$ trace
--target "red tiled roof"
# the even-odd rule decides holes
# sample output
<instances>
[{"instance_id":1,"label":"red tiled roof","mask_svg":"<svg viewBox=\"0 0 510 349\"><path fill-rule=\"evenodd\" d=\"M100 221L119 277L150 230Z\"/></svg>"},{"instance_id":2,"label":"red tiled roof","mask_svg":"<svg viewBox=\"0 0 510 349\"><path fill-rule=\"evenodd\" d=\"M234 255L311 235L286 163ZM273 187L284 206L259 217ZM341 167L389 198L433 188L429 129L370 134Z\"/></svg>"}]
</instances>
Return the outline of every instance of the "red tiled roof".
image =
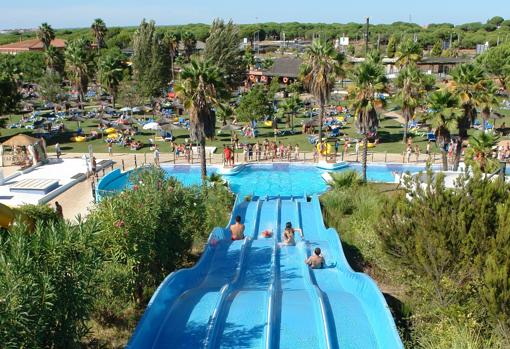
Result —
<instances>
[{"instance_id":1,"label":"red tiled roof","mask_svg":"<svg viewBox=\"0 0 510 349\"><path fill-rule=\"evenodd\" d=\"M22 41L18 42L15 42L3 45L0 46L0 51L14 52L19 51L43 50L43 42L38 39L31 39ZM56 39L52 40L51 45L57 48L64 48L66 42L65 40L56 38Z\"/></svg>"}]
</instances>

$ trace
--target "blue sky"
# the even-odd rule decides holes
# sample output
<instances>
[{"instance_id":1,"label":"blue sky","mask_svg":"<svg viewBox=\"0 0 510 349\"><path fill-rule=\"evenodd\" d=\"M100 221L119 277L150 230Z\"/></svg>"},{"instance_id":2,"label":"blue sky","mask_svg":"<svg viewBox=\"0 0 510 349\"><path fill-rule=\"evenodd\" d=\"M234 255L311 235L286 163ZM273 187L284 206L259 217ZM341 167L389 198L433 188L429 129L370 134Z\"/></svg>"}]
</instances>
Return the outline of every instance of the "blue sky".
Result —
<instances>
[{"instance_id":1,"label":"blue sky","mask_svg":"<svg viewBox=\"0 0 510 349\"><path fill-rule=\"evenodd\" d=\"M256 1L228 0L209 1L205 0L86 0L0 0L0 29L15 28L29 28L38 26L41 22L47 22L56 28L82 27L89 26L94 18L100 17L110 26L136 25L144 18L153 19L159 24L210 23L214 18L219 17L227 19L231 18L238 23L248 23L273 21L282 22L294 21L305 22L362 22L364 17L369 16L374 23L390 23L396 21L408 21L411 16L413 22L421 24L447 22L456 24L477 21L485 22L488 18L497 15L510 18L510 1L506 0L352 0L260 0Z\"/></svg>"}]
</instances>

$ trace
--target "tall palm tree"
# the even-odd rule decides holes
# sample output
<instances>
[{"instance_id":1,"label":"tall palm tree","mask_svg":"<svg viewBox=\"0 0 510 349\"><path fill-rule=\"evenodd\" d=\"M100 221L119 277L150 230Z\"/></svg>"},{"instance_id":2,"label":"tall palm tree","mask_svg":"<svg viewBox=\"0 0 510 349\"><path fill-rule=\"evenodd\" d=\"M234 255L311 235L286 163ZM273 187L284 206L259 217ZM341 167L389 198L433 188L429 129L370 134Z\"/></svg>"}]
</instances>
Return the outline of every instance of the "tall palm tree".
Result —
<instances>
[{"instance_id":1,"label":"tall palm tree","mask_svg":"<svg viewBox=\"0 0 510 349\"><path fill-rule=\"evenodd\" d=\"M187 31L183 33L182 37L182 41L184 49L184 55L186 60L189 61L189 60L191 56L194 52L196 48L196 45L197 41L195 35L191 32Z\"/></svg>"},{"instance_id":2,"label":"tall palm tree","mask_svg":"<svg viewBox=\"0 0 510 349\"><path fill-rule=\"evenodd\" d=\"M470 152L466 151L466 156L471 158L474 162L478 163L482 172L486 172L486 170L491 170L490 166L491 167L498 167L495 163L494 159L491 159L492 151L493 147L497 145L499 138L498 136L488 133L483 132L479 132L469 137L469 143L470 147L469 151Z\"/></svg>"},{"instance_id":3,"label":"tall palm tree","mask_svg":"<svg viewBox=\"0 0 510 349\"><path fill-rule=\"evenodd\" d=\"M221 117L223 126L227 125L227 120L232 118L235 115L235 111L233 107L227 102L222 102L217 105L216 111L218 116Z\"/></svg>"},{"instance_id":4,"label":"tall palm tree","mask_svg":"<svg viewBox=\"0 0 510 349\"><path fill-rule=\"evenodd\" d=\"M400 67L406 67L414 63L416 63L422 58L423 52L422 48L419 43L415 42L411 39L407 39L402 42L398 47L396 54L397 60L396 65Z\"/></svg>"},{"instance_id":5,"label":"tall palm tree","mask_svg":"<svg viewBox=\"0 0 510 349\"><path fill-rule=\"evenodd\" d=\"M290 115L289 123L292 131L294 130L294 117L297 113L300 106L300 104L299 97L296 95L292 95L284 100L279 106L286 114Z\"/></svg>"},{"instance_id":6,"label":"tall palm tree","mask_svg":"<svg viewBox=\"0 0 510 349\"><path fill-rule=\"evenodd\" d=\"M367 156L368 140L370 133L376 132L379 122L377 110L385 104L381 94L387 90L387 81L382 64L378 55L369 54L366 60L357 66L351 74L352 83L349 87L349 95L356 120L358 130L363 136L362 170L363 174L363 181L367 180L366 170L367 166Z\"/></svg>"},{"instance_id":7,"label":"tall palm tree","mask_svg":"<svg viewBox=\"0 0 510 349\"><path fill-rule=\"evenodd\" d=\"M80 103L83 102L85 92L88 86L89 78L92 72L92 66L93 62L90 53L90 45L89 41L82 38L70 42L66 45L65 56L66 65L70 79L74 87L78 91Z\"/></svg>"},{"instance_id":8,"label":"tall palm tree","mask_svg":"<svg viewBox=\"0 0 510 349\"><path fill-rule=\"evenodd\" d=\"M123 77L123 65L122 61L118 55L112 53L101 56L101 57L98 63L99 73L99 79L101 84L108 92L112 97L112 102L114 109L115 107L116 99L118 91L119 85Z\"/></svg>"},{"instance_id":9,"label":"tall palm tree","mask_svg":"<svg viewBox=\"0 0 510 349\"><path fill-rule=\"evenodd\" d=\"M175 80L174 66L175 58L177 55L179 43L179 41L177 37L174 33L166 33L164 38L171 60L171 68L172 80Z\"/></svg>"},{"instance_id":10,"label":"tall palm tree","mask_svg":"<svg viewBox=\"0 0 510 349\"><path fill-rule=\"evenodd\" d=\"M319 140L322 140L323 131L322 130L324 113L326 104L330 98L331 92L338 78L344 75L343 66L344 56L338 53L334 48L331 43L318 39L313 41L311 46L307 48L301 70L301 78L305 86L314 96L320 108L319 121Z\"/></svg>"},{"instance_id":11,"label":"tall palm tree","mask_svg":"<svg viewBox=\"0 0 510 349\"><path fill-rule=\"evenodd\" d=\"M37 38L42 41L45 50L46 50L50 47L51 43L51 41L55 39L55 33L52 27L47 23L42 23L40 27L38 29L36 35L37 33Z\"/></svg>"},{"instance_id":12,"label":"tall palm tree","mask_svg":"<svg viewBox=\"0 0 510 349\"><path fill-rule=\"evenodd\" d=\"M462 145L464 140L468 138L468 130L476 117L476 112L477 98L480 91L486 78L485 73L481 67L476 64L469 63L460 65L451 72L453 79L450 87L454 94L458 96L463 110L463 116L458 120L459 142L455 156L454 170L457 170L462 152Z\"/></svg>"},{"instance_id":13,"label":"tall palm tree","mask_svg":"<svg viewBox=\"0 0 510 349\"><path fill-rule=\"evenodd\" d=\"M107 28L105 23L102 19L98 18L96 19L95 19L91 26L92 33L95 39L95 42L97 50L101 49L101 48L105 47L104 37L107 31Z\"/></svg>"},{"instance_id":14,"label":"tall palm tree","mask_svg":"<svg viewBox=\"0 0 510 349\"><path fill-rule=\"evenodd\" d=\"M48 70L53 70L51 71L57 72L62 75L63 74L64 66L64 58L61 51L53 46L49 46L45 51L44 54L47 67Z\"/></svg>"},{"instance_id":15,"label":"tall palm tree","mask_svg":"<svg viewBox=\"0 0 510 349\"><path fill-rule=\"evenodd\" d=\"M204 185L207 178L205 148L206 138L213 138L215 134L215 130L216 116L213 107L218 104L219 98L225 94L225 85L218 68L209 61L205 60L192 59L190 63L183 68L180 75L180 79L175 86L175 90L178 96L183 103L185 109L189 111L190 119L190 128L191 138L199 144L200 150L201 175Z\"/></svg>"},{"instance_id":16,"label":"tall palm tree","mask_svg":"<svg viewBox=\"0 0 510 349\"><path fill-rule=\"evenodd\" d=\"M492 80L486 79L488 80L483 81L475 99L477 107L480 109L482 120L482 131L485 132L486 124L488 120L493 109L500 106L500 102L497 96L498 92L498 88Z\"/></svg>"},{"instance_id":17,"label":"tall palm tree","mask_svg":"<svg viewBox=\"0 0 510 349\"><path fill-rule=\"evenodd\" d=\"M458 119L461 113L458 107L459 105L459 100L457 96L448 90L439 90L430 94L427 103L430 112L425 115L425 119L431 121L432 126L435 130L436 142L441 151L442 158L443 170L448 170L447 147L451 138L451 131L457 127Z\"/></svg>"},{"instance_id":18,"label":"tall palm tree","mask_svg":"<svg viewBox=\"0 0 510 349\"><path fill-rule=\"evenodd\" d=\"M426 94L426 92L432 88L434 84L434 77L425 74L418 69L415 64L411 64L400 71L395 81L395 85L398 89L396 96L398 101L400 104L403 116L405 120L403 140L405 144L407 138L408 128L408 124L411 118L414 116L416 108L420 106Z\"/></svg>"}]
</instances>

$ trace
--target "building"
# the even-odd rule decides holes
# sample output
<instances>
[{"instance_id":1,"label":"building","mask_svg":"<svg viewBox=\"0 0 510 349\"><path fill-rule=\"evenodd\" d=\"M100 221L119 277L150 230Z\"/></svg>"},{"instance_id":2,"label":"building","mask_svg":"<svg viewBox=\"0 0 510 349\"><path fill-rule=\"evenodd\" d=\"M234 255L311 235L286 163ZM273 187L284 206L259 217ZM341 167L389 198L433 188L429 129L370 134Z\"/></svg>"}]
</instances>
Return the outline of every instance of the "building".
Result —
<instances>
[{"instance_id":1,"label":"building","mask_svg":"<svg viewBox=\"0 0 510 349\"><path fill-rule=\"evenodd\" d=\"M280 82L285 84L290 83L294 81L298 78L300 66L302 62L301 58L293 57L283 57L274 59L273 64L269 69L251 69L249 72L249 79L251 83L258 82L262 82L269 83L273 78L277 78Z\"/></svg>"},{"instance_id":2,"label":"building","mask_svg":"<svg viewBox=\"0 0 510 349\"><path fill-rule=\"evenodd\" d=\"M15 54L22 52L35 51L43 51L44 47L42 41L38 39L28 39L30 40L25 40L11 43L0 46L0 53ZM65 49L66 40L55 38L57 39L52 40L51 45L59 49Z\"/></svg>"}]
</instances>

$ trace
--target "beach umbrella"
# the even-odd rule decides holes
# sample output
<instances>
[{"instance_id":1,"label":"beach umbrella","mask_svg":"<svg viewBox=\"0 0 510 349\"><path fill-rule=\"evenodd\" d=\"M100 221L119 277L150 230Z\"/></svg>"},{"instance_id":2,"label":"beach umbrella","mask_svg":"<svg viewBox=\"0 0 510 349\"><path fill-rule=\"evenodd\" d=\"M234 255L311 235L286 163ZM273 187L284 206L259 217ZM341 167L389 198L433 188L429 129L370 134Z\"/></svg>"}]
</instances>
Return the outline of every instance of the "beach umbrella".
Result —
<instances>
[{"instance_id":1,"label":"beach umbrella","mask_svg":"<svg viewBox=\"0 0 510 349\"><path fill-rule=\"evenodd\" d=\"M120 124L114 124L110 127L112 127L118 130L128 130L132 128L128 125Z\"/></svg>"},{"instance_id":2,"label":"beach umbrella","mask_svg":"<svg viewBox=\"0 0 510 349\"><path fill-rule=\"evenodd\" d=\"M156 122L150 122L146 124L141 127L145 130L158 130L162 127Z\"/></svg>"},{"instance_id":3,"label":"beach umbrella","mask_svg":"<svg viewBox=\"0 0 510 349\"><path fill-rule=\"evenodd\" d=\"M224 131L233 131L240 130L241 128L241 127L237 125L228 124L224 126L219 130Z\"/></svg>"},{"instance_id":4,"label":"beach umbrella","mask_svg":"<svg viewBox=\"0 0 510 349\"><path fill-rule=\"evenodd\" d=\"M142 111L142 109L138 107L134 107L132 110L133 113L138 113Z\"/></svg>"},{"instance_id":5,"label":"beach umbrella","mask_svg":"<svg viewBox=\"0 0 510 349\"><path fill-rule=\"evenodd\" d=\"M86 121L86 118L83 117L78 115L73 115L66 120L71 121L76 121L77 123L78 128L80 128L80 122L82 122Z\"/></svg>"}]
</instances>

